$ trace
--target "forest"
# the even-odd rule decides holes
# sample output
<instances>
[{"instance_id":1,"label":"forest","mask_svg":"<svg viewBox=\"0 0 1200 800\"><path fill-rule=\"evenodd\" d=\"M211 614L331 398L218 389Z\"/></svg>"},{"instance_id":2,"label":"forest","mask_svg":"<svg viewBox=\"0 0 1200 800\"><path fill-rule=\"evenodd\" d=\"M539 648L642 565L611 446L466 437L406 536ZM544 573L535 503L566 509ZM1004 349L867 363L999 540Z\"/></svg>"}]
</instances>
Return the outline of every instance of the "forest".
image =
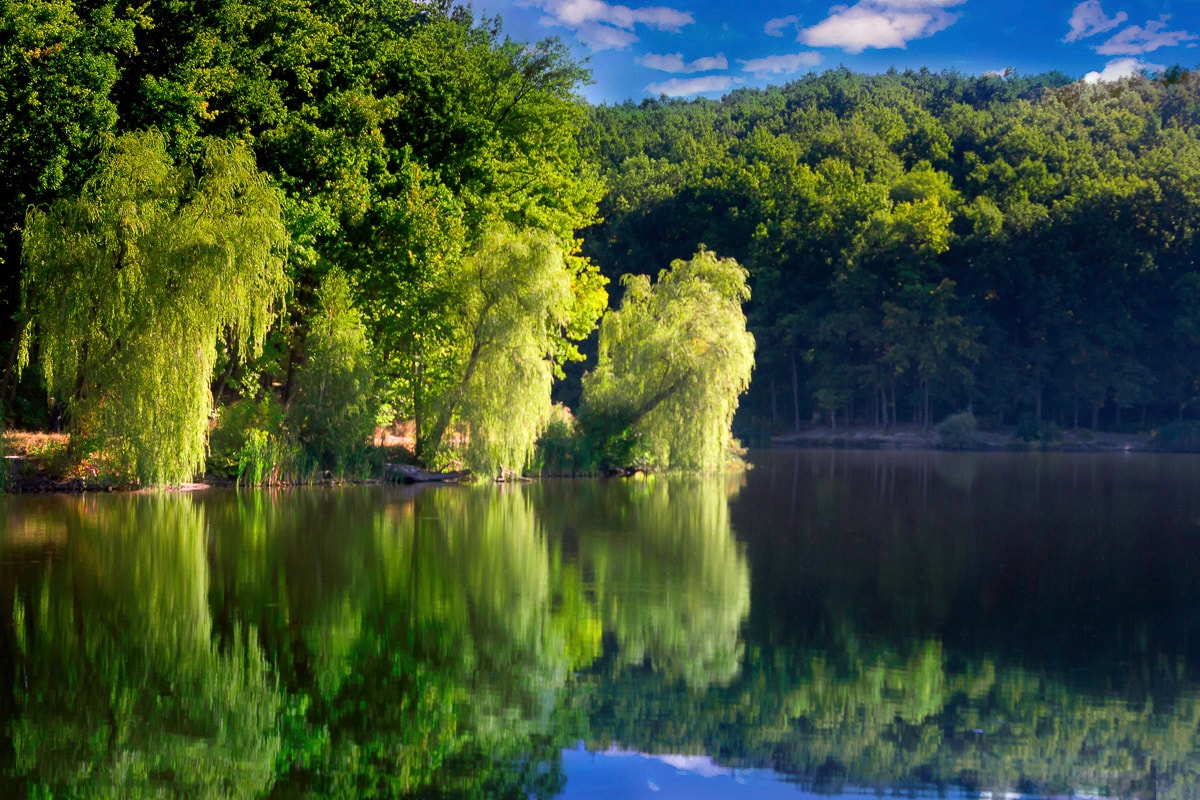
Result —
<instances>
[{"instance_id":1,"label":"forest","mask_svg":"<svg viewBox=\"0 0 1200 800\"><path fill-rule=\"evenodd\" d=\"M639 271L700 242L743 263L751 274L750 328L758 342L755 379L742 411L771 430L798 429L818 416L824 424L930 424L966 408L990 426L1123 428L1196 417L1198 350L1196 234L1200 222L1197 76L1177 67L1158 76L1108 83L1073 82L1065 75L967 77L953 73L914 72L861 75L838 69L766 90L738 90L719 101L657 101L593 109L588 143L600 160L609 191L599 207L603 222L584 233L584 252L606 271Z\"/></svg>"},{"instance_id":2,"label":"forest","mask_svg":"<svg viewBox=\"0 0 1200 800\"><path fill-rule=\"evenodd\" d=\"M618 467L716 469L731 457L731 432L758 438L814 425L930 425L968 411L982 424L1049 439L1059 427L1186 430L1200 399L1200 276L1193 259L1200 179L1198 78L1182 68L1113 83L1083 84L1061 74L973 77L928 71L863 75L837 69L764 90L740 89L719 100L659 100L591 108L578 97L590 75L559 40L522 44L452 1L183 0L134 8L110 0L15 0L0 10L1 337L6 355L0 398L6 428L69 430L68 464L137 485L181 483L204 471L254 482L377 471L373 432L404 423L417 461L434 469L460 462L485 475Z\"/></svg>"}]
</instances>

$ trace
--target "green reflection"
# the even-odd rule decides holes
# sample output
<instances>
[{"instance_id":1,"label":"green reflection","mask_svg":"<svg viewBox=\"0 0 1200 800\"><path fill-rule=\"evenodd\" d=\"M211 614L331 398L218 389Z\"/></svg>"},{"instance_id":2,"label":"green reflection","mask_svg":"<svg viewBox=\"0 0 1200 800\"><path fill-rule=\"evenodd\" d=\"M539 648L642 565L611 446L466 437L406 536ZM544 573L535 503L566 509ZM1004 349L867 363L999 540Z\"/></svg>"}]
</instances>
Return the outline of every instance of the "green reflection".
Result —
<instances>
[{"instance_id":1,"label":"green reflection","mask_svg":"<svg viewBox=\"0 0 1200 800\"><path fill-rule=\"evenodd\" d=\"M331 797L384 797L433 792L464 796L554 789L562 778L552 767L558 755L546 736L555 700L571 668L570 628L555 601L555 585L569 585L569 572L554 560L530 499L517 487L501 490L486 486L421 491L357 490L211 498L210 503L223 524L216 548L221 566L213 587L231 620L257 621L290 692L276 795Z\"/></svg>"},{"instance_id":2,"label":"green reflection","mask_svg":"<svg viewBox=\"0 0 1200 800\"><path fill-rule=\"evenodd\" d=\"M765 467L734 478L569 481L419 490L384 488L77 498L4 498L0 542L0 797L553 797L564 785L559 748L578 740L660 753L705 753L728 765L773 767L814 788L956 786L983 791L1186 798L1200 780L1200 666L1194 633L1200 607L1186 590L1200 573L1194 530L1172 521L1200 519L1200 500L1189 489L1160 512L1162 494L1132 495L1086 463L1022 460L1012 475L982 453L949 460L815 456L780 474ZM1018 503L1033 504L1025 529L1014 524ZM1171 465L1191 487L1198 475Z\"/></svg>"},{"instance_id":3,"label":"green reflection","mask_svg":"<svg viewBox=\"0 0 1200 800\"><path fill-rule=\"evenodd\" d=\"M643 480L553 487L563 494L553 498L579 534L579 562L592 578L594 597L606 630L611 631L619 647L616 658L625 665L648 663L657 671L697 689L731 680L738 672L742 651L741 628L750 611L750 575L745 553L733 535L729 517L729 498L739 490L741 476L723 476L704 479L656 477Z\"/></svg>"},{"instance_id":4,"label":"green reflection","mask_svg":"<svg viewBox=\"0 0 1200 800\"><path fill-rule=\"evenodd\" d=\"M8 726L12 761L5 778L14 792L22 785L64 796L130 798L168 796L257 797L270 787L280 740L274 732L280 697L254 636L235 635L221 647L214 640L207 596L206 526L203 511L185 496L155 496L62 498L7 509L5 560L16 567L5 571L3 596L9 611L5 626L15 716Z\"/></svg>"}]
</instances>

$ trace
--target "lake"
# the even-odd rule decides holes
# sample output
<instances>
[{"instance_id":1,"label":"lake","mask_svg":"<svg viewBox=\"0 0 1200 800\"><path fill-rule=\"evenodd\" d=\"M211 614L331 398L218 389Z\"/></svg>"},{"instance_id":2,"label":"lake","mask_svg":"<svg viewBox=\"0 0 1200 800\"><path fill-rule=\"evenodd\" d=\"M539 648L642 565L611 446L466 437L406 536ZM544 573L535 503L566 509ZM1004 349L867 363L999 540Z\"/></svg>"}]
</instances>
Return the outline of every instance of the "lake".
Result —
<instances>
[{"instance_id":1,"label":"lake","mask_svg":"<svg viewBox=\"0 0 1200 800\"><path fill-rule=\"evenodd\" d=\"M719 477L586 480L464 487L361 487L70 496L0 496L0 797L158 798L495 797L528 798L941 796L1200 798L1200 457L1187 455L891 452L776 450L751 452L751 470Z\"/></svg>"}]
</instances>

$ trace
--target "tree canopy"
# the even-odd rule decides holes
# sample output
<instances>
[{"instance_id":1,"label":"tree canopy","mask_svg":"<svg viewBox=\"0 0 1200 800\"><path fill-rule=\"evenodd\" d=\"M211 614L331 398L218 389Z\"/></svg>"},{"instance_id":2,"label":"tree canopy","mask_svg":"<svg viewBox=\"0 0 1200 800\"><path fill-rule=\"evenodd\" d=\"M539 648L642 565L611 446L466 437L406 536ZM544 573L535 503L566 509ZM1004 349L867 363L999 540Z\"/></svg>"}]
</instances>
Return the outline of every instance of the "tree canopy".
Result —
<instances>
[{"instance_id":1,"label":"tree canopy","mask_svg":"<svg viewBox=\"0 0 1200 800\"><path fill-rule=\"evenodd\" d=\"M747 271L730 258L722 258L703 248L688 261L676 260L652 284L647 275L625 275L621 308L607 312L601 324L597 365L584 379L581 415L587 424L598 426L610 436L630 437L635 450L642 451L652 466L713 470L727 459L731 425L740 395L747 389L754 360L754 338L747 330L742 305L749 297Z\"/></svg>"},{"instance_id":2,"label":"tree canopy","mask_svg":"<svg viewBox=\"0 0 1200 800\"><path fill-rule=\"evenodd\" d=\"M73 420L73 430L115 463L115 468L146 484L185 482L204 466L212 395L210 389L219 342L234 341L250 356L258 352L286 291L285 256L286 232L282 222L280 201L246 148L225 140L208 140L196 165L177 165L168 155L162 135L150 133L119 136L104 156L101 172L86 184L80 198L55 202L46 210L32 209L25 223L23 249L23 311L30 319L21 345L23 362L36 343L50 393L62 400Z\"/></svg>"},{"instance_id":3,"label":"tree canopy","mask_svg":"<svg viewBox=\"0 0 1200 800\"><path fill-rule=\"evenodd\" d=\"M748 323L758 342L758 367L739 424L777 432L800 428L819 415L827 423L926 424L971 406L985 425L1090 426L1150 425L1197 414L1200 397L1190 298L1195 268L1196 194L1200 173L1196 102L1200 77L1181 69L1162 79L1139 76L1113 83L1072 82L1063 75L981 77L914 71L864 75L838 69L762 90L741 89L719 100L662 100L593 108L588 140L611 190L601 205L602 222L583 232L584 250L609 276L641 272L689 255L700 240L749 270Z\"/></svg>"}]
</instances>

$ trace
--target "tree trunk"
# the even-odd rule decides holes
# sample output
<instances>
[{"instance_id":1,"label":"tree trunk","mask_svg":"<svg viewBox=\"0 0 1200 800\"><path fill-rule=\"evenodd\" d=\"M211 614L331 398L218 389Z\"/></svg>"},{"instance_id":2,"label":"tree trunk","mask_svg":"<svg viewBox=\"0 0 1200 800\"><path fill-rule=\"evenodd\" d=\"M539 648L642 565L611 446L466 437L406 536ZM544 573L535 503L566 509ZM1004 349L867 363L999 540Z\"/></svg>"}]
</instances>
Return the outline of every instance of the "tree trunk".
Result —
<instances>
[{"instance_id":1,"label":"tree trunk","mask_svg":"<svg viewBox=\"0 0 1200 800\"><path fill-rule=\"evenodd\" d=\"M1043 390L1040 367L1036 372L1035 381L1036 403L1036 413L1035 417L1037 426L1041 428L1043 421Z\"/></svg>"},{"instance_id":2,"label":"tree trunk","mask_svg":"<svg viewBox=\"0 0 1200 800\"><path fill-rule=\"evenodd\" d=\"M791 354L791 371L794 419L794 432L800 433L800 411L798 391L798 375L796 361L794 351Z\"/></svg>"},{"instance_id":3,"label":"tree trunk","mask_svg":"<svg viewBox=\"0 0 1200 800\"><path fill-rule=\"evenodd\" d=\"M421 387L422 373L419 359L414 365L412 398L414 417L414 453L421 452L424 444L423 435L424 427L422 423L424 412Z\"/></svg>"},{"instance_id":4,"label":"tree trunk","mask_svg":"<svg viewBox=\"0 0 1200 800\"><path fill-rule=\"evenodd\" d=\"M926 378L924 382L924 427L931 427L930 393L929 386L929 382Z\"/></svg>"}]
</instances>

